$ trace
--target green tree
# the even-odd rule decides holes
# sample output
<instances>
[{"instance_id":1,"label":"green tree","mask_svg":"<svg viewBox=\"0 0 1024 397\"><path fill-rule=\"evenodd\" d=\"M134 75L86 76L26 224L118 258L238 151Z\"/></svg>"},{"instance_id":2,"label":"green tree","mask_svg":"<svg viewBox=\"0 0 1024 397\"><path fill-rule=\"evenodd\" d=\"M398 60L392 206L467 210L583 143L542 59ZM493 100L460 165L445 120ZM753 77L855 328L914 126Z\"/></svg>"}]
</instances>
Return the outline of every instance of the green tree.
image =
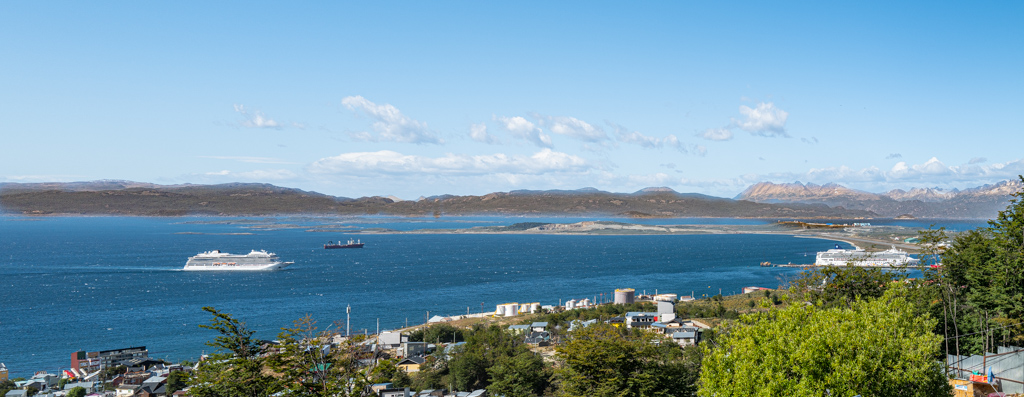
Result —
<instances>
[{"instance_id":1,"label":"green tree","mask_svg":"<svg viewBox=\"0 0 1024 397\"><path fill-rule=\"evenodd\" d=\"M288 396L339 396L360 395L369 383L369 379L357 367L350 340L334 346L331 339L338 334L329 329L319 332L315 319L308 315L294 322L294 327L283 329L278 338L281 342L277 352L269 357L269 366L280 375L281 382Z\"/></svg>"},{"instance_id":2,"label":"green tree","mask_svg":"<svg viewBox=\"0 0 1024 397\"><path fill-rule=\"evenodd\" d=\"M80 387L75 387L71 389L67 392L66 397L83 397L87 394L85 388L78 386Z\"/></svg>"},{"instance_id":3,"label":"green tree","mask_svg":"<svg viewBox=\"0 0 1024 397\"><path fill-rule=\"evenodd\" d=\"M8 391L17 389L16 388L16 384L15 384L13 379L7 379L9 380L0 381L0 396L1 396L5 395Z\"/></svg>"},{"instance_id":4,"label":"green tree","mask_svg":"<svg viewBox=\"0 0 1024 397\"><path fill-rule=\"evenodd\" d=\"M35 395L39 393L39 390L36 388L32 386L31 386L26 389L26 395L30 397Z\"/></svg>"},{"instance_id":5,"label":"green tree","mask_svg":"<svg viewBox=\"0 0 1024 397\"><path fill-rule=\"evenodd\" d=\"M174 371L169 374L167 378L166 389L169 395L179 390L181 390L187 387L188 373L181 371Z\"/></svg>"},{"instance_id":6,"label":"green tree","mask_svg":"<svg viewBox=\"0 0 1024 397\"><path fill-rule=\"evenodd\" d=\"M99 374L100 379L104 381L113 379L119 375L123 374L127 372L127 367L123 365L117 365L119 366L107 367Z\"/></svg>"},{"instance_id":7,"label":"green tree","mask_svg":"<svg viewBox=\"0 0 1024 397\"><path fill-rule=\"evenodd\" d=\"M746 315L727 333L718 337L719 349L706 348L700 376L700 394L704 396L933 396L950 395L951 389L936 358L942 338L931 332L936 321L926 315L922 317L906 297L908 289L897 286L887 289L881 298L854 301L849 307L836 306L829 308L808 304L791 304L786 308Z\"/></svg>"},{"instance_id":8,"label":"green tree","mask_svg":"<svg viewBox=\"0 0 1024 397\"><path fill-rule=\"evenodd\" d=\"M811 269L801 272L798 278L791 283L791 287L797 295L809 294L811 300L820 301L825 307L840 306L849 307L860 298L866 299L881 297L893 280L901 280L906 279L906 274L901 269L893 270L874 267L844 266L826 266Z\"/></svg>"},{"instance_id":9,"label":"green tree","mask_svg":"<svg viewBox=\"0 0 1024 397\"><path fill-rule=\"evenodd\" d=\"M399 372L403 372L396 366L396 359L383 359L378 361L376 365L371 370L369 374L370 383L376 384L377 383L395 382L393 380Z\"/></svg>"},{"instance_id":10,"label":"green tree","mask_svg":"<svg viewBox=\"0 0 1024 397\"><path fill-rule=\"evenodd\" d=\"M523 351L512 357L507 356L499 358L495 364L486 370L492 382L487 386L487 390L490 395L510 397L531 397L541 395L544 391L550 372L545 367L542 359L535 353L528 351Z\"/></svg>"},{"instance_id":11,"label":"green tree","mask_svg":"<svg viewBox=\"0 0 1024 397\"><path fill-rule=\"evenodd\" d=\"M470 390L483 389L490 385L493 377L486 371L500 360L527 351L521 336L511 334L504 328L494 325L489 326L476 326L468 337L465 345L454 353L447 363L447 367L451 377L451 382L456 390Z\"/></svg>"},{"instance_id":12,"label":"green tree","mask_svg":"<svg viewBox=\"0 0 1024 397\"><path fill-rule=\"evenodd\" d=\"M206 344L219 350L201 363L199 367L188 379L189 395L201 397L232 397L236 396L253 397L269 396L282 390L281 386L275 378L264 373L265 357L266 351L261 342L253 337L255 333L229 314L220 312L210 306L202 309L213 316L210 325L200 325L200 327L217 331L220 335Z\"/></svg>"},{"instance_id":13,"label":"green tree","mask_svg":"<svg viewBox=\"0 0 1024 397\"><path fill-rule=\"evenodd\" d=\"M685 359L680 348L659 335L639 330L622 334L618 328L600 323L573 331L569 336L569 340L556 348L558 357L564 364L555 372L560 385L558 396L694 396L696 376L699 370L699 364Z\"/></svg>"},{"instance_id":14,"label":"green tree","mask_svg":"<svg viewBox=\"0 0 1024 397\"><path fill-rule=\"evenodd\" d=\"M418 329L409 334L409 341L416 342L439 343L449 343L466 341L462 329L457 328L449 324L438 324L427 327Z\"/></svg>"},{"instance_id":15,"label":"green tree","mask_svg":"<svg viewBox=\"0 0 1024 397\"><path fill-rule=\"evenodd\" d=\"M951 353L978 354L984 351L992 351L997 344L1024 344L1024 192L1018 192L1003 211L985 227L962 233L955 238L950 248L942 254L942 267L933 281L940 286L945 319L943 332L951 339Z\"/></svg>"}]
</instances>

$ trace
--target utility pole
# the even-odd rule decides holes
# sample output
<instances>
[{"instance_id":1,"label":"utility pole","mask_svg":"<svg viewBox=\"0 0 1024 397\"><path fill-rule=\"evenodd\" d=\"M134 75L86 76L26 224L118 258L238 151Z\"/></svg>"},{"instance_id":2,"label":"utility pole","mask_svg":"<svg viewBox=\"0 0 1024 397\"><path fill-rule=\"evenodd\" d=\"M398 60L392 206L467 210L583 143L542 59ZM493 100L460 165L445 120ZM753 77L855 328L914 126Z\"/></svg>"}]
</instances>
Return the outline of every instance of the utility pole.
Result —
<instances>
[{"instance_id":1,"label":"utility pole","mask_svg":"<svg viewBox=\"0 0 1024 397\"><path fill-rule=\"evenodd\" d=\"M346 310L346 337L350 337L350 319L351 309L350 305L347 305Z\"/></svg>"}]
</instances>

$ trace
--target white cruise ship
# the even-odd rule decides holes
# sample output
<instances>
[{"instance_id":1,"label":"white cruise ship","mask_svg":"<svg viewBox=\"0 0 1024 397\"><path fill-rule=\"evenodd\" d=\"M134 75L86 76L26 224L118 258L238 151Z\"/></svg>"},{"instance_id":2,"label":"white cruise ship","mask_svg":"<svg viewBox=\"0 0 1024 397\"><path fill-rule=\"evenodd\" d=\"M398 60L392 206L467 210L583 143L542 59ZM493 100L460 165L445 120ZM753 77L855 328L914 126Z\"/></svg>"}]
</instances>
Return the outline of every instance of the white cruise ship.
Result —
<instances>
[{"instance_id":1,"label":"white cruise ship","mask_svg":"<svg viewBox=\"0 0 1024 397\"><path fill-rule=\"evenodd\" d=\"M262 250L258 251L254 250L246 255L223 253L218 250L201 253L189 258L183 270L188 271L265 271L280 270L295 262L282 262L276 254Z\"/></svg>"},{"instance_id":2,"label":"white cruise ship","mask_svg":"<svg viewBox=\"0 0 1024 397\"><path fill-rule=\"evenodd\" d=\"M836 248L817 253L815 265L820 266L842 266L846 265L872 267L916 266L919 260L909 256L905 251L899 250L894 247L888 250L879 252L868 252L858 248L853 250L840 249L837 244Z\"/></svg>"}]
</instances>

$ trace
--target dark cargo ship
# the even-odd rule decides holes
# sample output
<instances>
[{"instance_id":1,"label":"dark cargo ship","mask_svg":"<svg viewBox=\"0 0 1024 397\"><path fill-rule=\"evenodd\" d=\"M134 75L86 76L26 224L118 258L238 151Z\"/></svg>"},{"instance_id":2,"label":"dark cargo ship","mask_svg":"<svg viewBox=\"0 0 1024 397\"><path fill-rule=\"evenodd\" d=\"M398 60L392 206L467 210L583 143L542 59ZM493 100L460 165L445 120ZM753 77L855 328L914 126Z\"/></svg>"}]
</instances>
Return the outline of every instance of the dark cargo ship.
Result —
<instances>
[{"instance_id":1,"label":"dark cargo ship","mask_svg":"<svg viewBox=\"0 0 1024 397\"><path fill-rule=\"evenodd\" d=\"M350 239L347 243L343 244L339 241L336 245L333 241L330 241L324 245L324 249L328 249L351 248L363 248L364 244L359 241L355 241Z\"/></svg>"}]
</instances>

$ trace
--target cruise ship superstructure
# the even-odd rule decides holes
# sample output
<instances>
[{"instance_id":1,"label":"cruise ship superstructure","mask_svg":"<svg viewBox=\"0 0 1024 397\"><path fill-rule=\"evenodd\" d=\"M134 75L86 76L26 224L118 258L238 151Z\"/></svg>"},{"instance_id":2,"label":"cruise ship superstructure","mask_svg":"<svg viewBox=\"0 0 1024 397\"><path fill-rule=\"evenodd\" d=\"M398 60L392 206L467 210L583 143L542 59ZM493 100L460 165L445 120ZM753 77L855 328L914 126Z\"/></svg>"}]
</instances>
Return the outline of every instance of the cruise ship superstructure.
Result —
<instances>
[{"instance_id":1,"label":"cruise ship superstructure","mask_svg":"<svg viewBox=\"0 0 1024 397\"><path fill-rule=\"evenodd\" d=\"M283 269L295 262L282 262L276 254L262 250L258 251L254 250L245 255L233 254L220 252L219 250L215 250L201 253L189 258L183 270L188 271L270 271Z\"/></svg>"},{"instance_id":2,"label":"cruise ship superstructure","mask_svg":"<svg viewBox=\"0 0 1024 397\"><path fill-rule=\"evenodd\" d=\"M859 248L854 250L840 249L837 244L837 249L831 249L827 251L817 253L815 264L817 266L842 266L849 265L853 266L876 267L914 266L918 264L919 260L911 257L905 251L899 250L894 247L888 250L879 252L868 252Z\"/></svg>"}]
</instances>

